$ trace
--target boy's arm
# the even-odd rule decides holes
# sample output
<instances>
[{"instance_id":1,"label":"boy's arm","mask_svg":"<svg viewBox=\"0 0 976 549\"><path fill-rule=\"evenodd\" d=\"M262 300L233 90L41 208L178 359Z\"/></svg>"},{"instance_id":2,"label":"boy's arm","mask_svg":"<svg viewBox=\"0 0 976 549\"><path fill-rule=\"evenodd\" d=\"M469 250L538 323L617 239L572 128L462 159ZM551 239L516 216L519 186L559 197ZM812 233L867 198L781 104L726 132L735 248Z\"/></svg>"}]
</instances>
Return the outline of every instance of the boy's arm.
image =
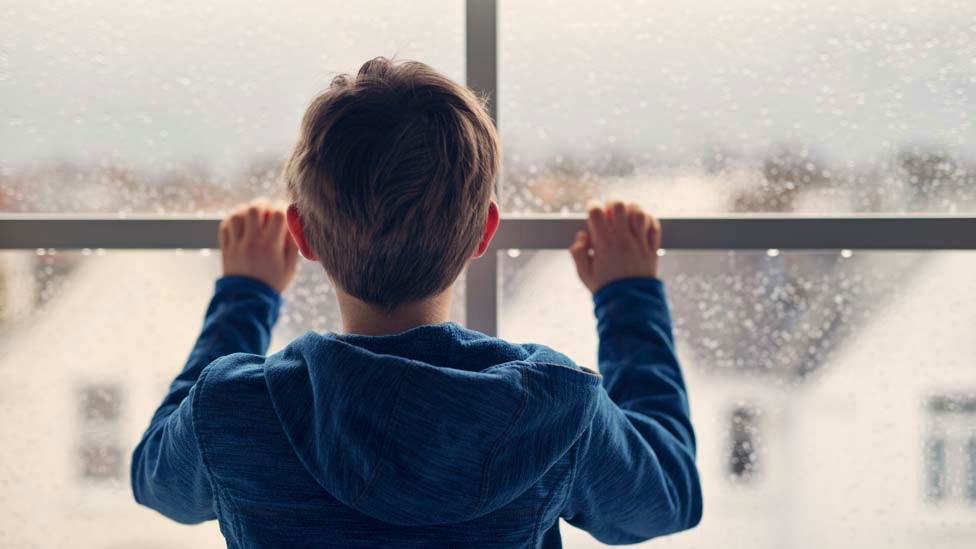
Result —
<instances>
[{"instance_id":1,"label":"boy's arm","mask_svg":"<svg viewBox=\"0 0 976 549\"><path fill-rule=\"evenodd\" d=\"M197 383L205 367L216 359L237 352L264 354L270 342L272 328L277 318L281 303L279 291L284 289L293 277L297 254L286 238L282 214L265 207L253 207L233 214L221 226L220 238L224 261L224 277L217 281L215 294L208 308L202 331L182 372L176 377L132 456L131 483L136 501L182 523L195 523L215 518L211 484L195 428L196 403L202 383Z\"/></svg>"},{"instance_id":2,"label":"boy's arm","mask_svg":"<svg viewBox=\"0 0 976 549\"><path fill-rule=\"evenodd\" d=\"M660 241L660 227L635 206L613 205L598 214L591 211L589 234L579 236L572 249L583 282L593 291L600 340L599 363L605 389L593 422L575 449L575 476L563 517L607 543L632 543L694 527L702 514L702 496L695 460L695 439L690 419L686 391L674 348L670 319L662 282L656 279L656 251ZM627 239L626 225L631 227L631 235L640 240L637 245L618 242ZM600 267L601 259L614 265Z\"/></svg>"}]
</instances>

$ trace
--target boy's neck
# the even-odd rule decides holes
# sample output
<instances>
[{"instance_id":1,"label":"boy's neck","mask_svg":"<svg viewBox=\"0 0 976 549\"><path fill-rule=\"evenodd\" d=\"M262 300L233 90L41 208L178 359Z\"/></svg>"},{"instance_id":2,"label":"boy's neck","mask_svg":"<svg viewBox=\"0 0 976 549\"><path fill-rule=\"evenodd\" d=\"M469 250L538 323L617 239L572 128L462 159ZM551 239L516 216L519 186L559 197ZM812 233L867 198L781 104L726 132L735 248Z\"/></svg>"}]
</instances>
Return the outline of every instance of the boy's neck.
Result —
<instances>
[{"instance_id":1,"label":"boy's neck","mask_svg":"<svg viewBox=\"0 0 976 549\"><path fill-rule=\"evenodd\" d=\"M366 303L337 288L336 291L344 333L370 336L395 335L420 326L443 323L449 321L453 290L453 285L440 294L424 300L406 303L391 312Z\"/></svg>"}]
</instances>

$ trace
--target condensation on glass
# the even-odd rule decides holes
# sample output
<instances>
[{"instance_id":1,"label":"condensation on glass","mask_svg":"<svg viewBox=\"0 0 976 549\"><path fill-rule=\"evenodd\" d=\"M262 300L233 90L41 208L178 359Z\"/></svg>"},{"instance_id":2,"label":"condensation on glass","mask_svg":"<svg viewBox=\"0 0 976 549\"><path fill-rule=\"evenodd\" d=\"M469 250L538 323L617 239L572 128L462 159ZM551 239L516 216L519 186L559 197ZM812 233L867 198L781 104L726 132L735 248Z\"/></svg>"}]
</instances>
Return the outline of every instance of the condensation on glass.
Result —
<instances>
[{"instance_id":1,"label":"condensation on glass","mask_svg":"<svg viewBox=\"0 0 976 549\"><path fill-rule=\"evenodd\" d=\"M668 252L660 261L673 315L678 350L688 384L706 505L703 523L693 531L648 544L666 547L708 547L731 543L759 548L872 547L912 548L922 546L964 549L976 536L976 394L976 252L874 252L839 250L828 252ZM500 336L509 340L537 342L551 346L587 366L596 365L597 337L590 296L578 279L567 251L501 251L500 256ZM586 534L564 526L563 537L568 547L600 547Z\"/></svg>"},{"instance_id":2,"label":"condensation on glass","mask_svg":"<svg viewBox=\"0 0 976 549\"><path fill-rule=\"evenodd\" d=\"M781 212L941 212L976 211L976 72L972 63L976 53L976 3L956 0L861 0L853 2L790 0L772 3L762 0L701 1L697 2L626 0L597 5L587 0L499 1L499 121L505 146L504 210L522 212L569 212L584 209L587 199L618 195L667 213Z\"/></svg>"},{"instance_id":3,"label":"condensation on glass","mask_svg":"<svg viewBox=\"0 0 976 549\"><path fill-rule=\"evenodd\" d=\"M276 180L282 163L296 137L300 118L310 100L338 73L354 71L367 59L381 55L422 60L458 80L463 80L463 3L445 0L410 3L382 0L359 4L335 1L178 2L87 0L82 2L11 0L0 9L0 183L0 212L214 213L256 196L280 197L284 193Z\"/></svg>"},{"instance_id":4,"label":"condensation on glass","mask_svg":"<svg viewBox=\"0 0 976 549\"><path fill-rule=\"evenodd\" d=\"M0 369L5 377L0 397L0 441L0 481L5 499L0 516L0 529L4 547L224 547L215 522L195 527L182 526L134 503L128 483L130 455L169 385L183 366L198 333L221 266L219 255L208 250L128 251L39 249L0 252ZM272 338L271 353L310 329L319 332L341 330L335 294L319 265L303 260L296 280L285 296L285 304ZM456 321L465 298L460 287L454 295Z\"/></svg>"}]
</instances>

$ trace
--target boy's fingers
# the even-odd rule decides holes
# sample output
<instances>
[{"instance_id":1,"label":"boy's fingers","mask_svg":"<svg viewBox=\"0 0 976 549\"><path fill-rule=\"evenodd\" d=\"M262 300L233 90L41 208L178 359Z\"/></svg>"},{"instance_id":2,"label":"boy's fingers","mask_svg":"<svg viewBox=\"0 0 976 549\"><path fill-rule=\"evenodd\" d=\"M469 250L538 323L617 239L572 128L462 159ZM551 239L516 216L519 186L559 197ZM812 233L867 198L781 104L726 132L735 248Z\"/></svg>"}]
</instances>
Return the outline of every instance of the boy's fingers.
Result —
<instances>
[{"instance_id":1,"label":"boy's fingers","mask_svg":"<svg viewBox=\"0 0 976 549\"><path fill-rule=\"evenodd\" d=\"M243 214L240 213L236 213L228 219L230 238L231 242L235 242L241 239L244 233L244 221Z\"/></svg>"},{"instance_id":2,"label":"boy's fingers","mask_svg":"<svg viewBox=\"0 0 976 549\"><path fill-rule=\"evenodd\" d=\"M229 220L225 218L221 223L218 230L218 239L220 248L223 249L230 245L231 239Z\"/></svg>"},{"instance_id":3,"label":"boy's fingers","mask_svg":"<svg viewBox=\"0 0 976 549\"><path fill-rule=\"evenodd\" d=\"M256 205L253 205L249 207L248 206L245 217L245 232L252 235L260 229L261 225L262 209Z\"/></svg>"},{"instance_id":4,"label":"boy's fingers","mask_svg":"<svg viewBox=\"0 0 976 549\"><path fill-rule=\"evenodd\" d=\"M602 245L607 242L608 232L606 215L603 208L597 205L594 205L589 208L587 221L589 232L588 239L592 239L594 244Z\"/></svg>"},{"instance_id":5,"label":"boy's fingers","mask_svg":"<svg viewBox=\"0 0 976 549\"><path fill-rule=\"evenodd\" d=\"M652 215L648 215L648 227L646 231L648 244L651 246L652 250L656 250L660 248L661 244L661 236L662 234L660 221Z\"/></svg>"},{"instance_id":6,"label":"boy's fingers","mask_svg":"<svg viewBox=\"0 0 976 549\"><path fill-rule=\"evenodd\" d=\"M281 233L285 230L285 218L284 213L280 210L274 210L269 213L269 217L266 228L269 238L275 239L280 238Z\"/></svg>"},{"instance_id":7,"label":"boy's fingers","mask_svg":"<svg viewBox=\"0 0 976 549\"><path fill-rule=\"evenodd\" d=\"M639 240L642 239L647 227L647 216L636 203L630 203L627 208L628 210L629 228L633 236Z\"/></svg>"},{"instance_id":8,"label":"boy's fingers","mask_svg":"<svg viewBox=\"0 0 976 549\"><path fill-rule=\"evenodd\" d=\"M578 274L582 277L588 277L590 272L589 240L585 231L579 231L574 242L570 246L569 250L573 258Z\"/></svg>"},{"instance_id":9,"label":"boy's fingers","mask_svg":"<svg viewBox=\"0 0 976 549\"><path fill-rule=\"evenodd\" d=\"M608 225L615 234L620 235L626 235L628 230L628 223L626 207L622 201L614 201L607 204L607 214L610 221Z\"/></svg>"}]
</instances>

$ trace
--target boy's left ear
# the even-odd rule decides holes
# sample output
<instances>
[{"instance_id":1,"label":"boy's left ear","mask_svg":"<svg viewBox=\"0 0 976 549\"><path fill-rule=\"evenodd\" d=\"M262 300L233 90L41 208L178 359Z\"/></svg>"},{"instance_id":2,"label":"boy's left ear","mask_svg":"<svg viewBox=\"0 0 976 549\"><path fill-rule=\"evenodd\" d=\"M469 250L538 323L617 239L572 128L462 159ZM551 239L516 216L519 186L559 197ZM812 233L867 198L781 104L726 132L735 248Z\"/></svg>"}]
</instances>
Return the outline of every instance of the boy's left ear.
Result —
<instances>
[{"instance_id":1,"label":"boy's left ear","mask_svg":"<svg viewBox=\"0 0 976 549\"><path fill-rule=\"evenodd\" d=\"M296 204L290 204L286 211L286 220L289 231L299 250L303 257L310 260L318 260L316 255L310 246L308 240L305 235L304 223L300 216Z\"/></svg>"},{"instance_id":2,"label":"boy's left ear","mask_svg":"<svg viewBox=\"0 0 976 549\"><path fill-rule=\"evenodd\" d=\"M471 258L479 258L486 252L498 228L500 221L500 215L497 203L493 198L490 203L482 237L475 252Z\"/></svg>"}]
</instances>

